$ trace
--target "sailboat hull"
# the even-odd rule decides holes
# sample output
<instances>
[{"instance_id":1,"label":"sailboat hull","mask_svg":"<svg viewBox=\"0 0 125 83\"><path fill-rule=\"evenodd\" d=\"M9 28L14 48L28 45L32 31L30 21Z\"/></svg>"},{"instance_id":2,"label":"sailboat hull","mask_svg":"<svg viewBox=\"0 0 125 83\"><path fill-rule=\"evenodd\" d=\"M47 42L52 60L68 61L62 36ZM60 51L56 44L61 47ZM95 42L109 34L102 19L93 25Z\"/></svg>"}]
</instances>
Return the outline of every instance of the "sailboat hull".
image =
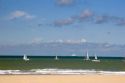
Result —
<instances>
[{"instance_id":1,"label":"sailboat hull","mask_svg":"<svg viewBox=\"0 0 125 83\"><path fill-rule=\"evenodd\" d=\"M24 59L22 60L29 61L29 58L22 58Z\"/></svg>"},{"instance_id":2,"label":"sailboat hull","mask_svg":"<svg viewBox=\"0 0 125 83\"><path fill-rule=\"evenodd\" d=\"M94 62L100 62L100 60L91 60Z\"/></svg>"}]
</instances>

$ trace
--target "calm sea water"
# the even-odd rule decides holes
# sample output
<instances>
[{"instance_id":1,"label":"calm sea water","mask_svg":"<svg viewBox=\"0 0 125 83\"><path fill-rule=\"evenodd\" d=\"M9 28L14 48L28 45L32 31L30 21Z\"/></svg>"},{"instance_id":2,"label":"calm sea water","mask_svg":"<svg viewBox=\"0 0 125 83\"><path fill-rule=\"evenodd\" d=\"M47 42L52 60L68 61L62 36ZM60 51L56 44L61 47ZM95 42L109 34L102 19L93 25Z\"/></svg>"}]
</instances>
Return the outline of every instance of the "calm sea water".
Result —
<instances>
[{"instance_id":1,"label":"calm sea water","mask_svg":"<svg viewBox=\"0 0 125 83\"><path fill-rule=\"evenodd\" d=\"M87 61L84 60L85 57L79 56L58 56L58 59L60 60L55 60L55 56L28 56L29 60L30 59L29 61L25 61L23 60L23 56L0 56L0 70L23 70L40 69L77 69L92 70L92 69L96 70L113 71L125 71L125 61L123 57L101 57L97 58L100 59L100 62L94 62L90 61L95 58L94 57L90 57L91 60Z\"/></svg>"}]
</instances>

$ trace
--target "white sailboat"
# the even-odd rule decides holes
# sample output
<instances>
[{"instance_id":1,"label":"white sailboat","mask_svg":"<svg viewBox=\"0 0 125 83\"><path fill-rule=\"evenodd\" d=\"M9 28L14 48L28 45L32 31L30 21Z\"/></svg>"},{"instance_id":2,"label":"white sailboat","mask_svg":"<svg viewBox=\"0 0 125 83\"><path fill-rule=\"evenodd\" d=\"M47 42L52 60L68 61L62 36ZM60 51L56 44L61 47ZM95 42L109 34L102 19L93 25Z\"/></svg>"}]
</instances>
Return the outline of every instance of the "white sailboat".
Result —
<instances>
[{"instance_id":1,"label":"white sailboat","mask_svg":"<svg viewBox=\"0 0 125 83\"><path fill-rule=\"evenodd\" d=\"M28 61L29 59L29 57L28 59L26 54L24 54L23 59L23 60Z\"/></svg>"},{"instance_id":2,"label":"white sailboat","mask_svg":"<svg viewBox=\"0 0 125 83\"><path fill-rule=\"evenodd\" d=\"M89 55L87 50L86 57L85 61L86 60L90 60Z\"/></svg>"},{"instance_id":3,"label":"white sailboat","mask_svg":"<svg viewBox=\"0 0 125 83\"><path fill-rule=\"evenodd\" d=\"M56 57L55 55L55 60L59 60L57 55Z\"/></svg>"},{"instance_id":4,"label":"white sailboat","mask_svg":"<svg viewBox=\"0 0 125 83\"><path fill-rule=\"evenodd\" d=\"M100 62L100 59L99 61L96 55L95 53L95 59L91 61L96 62Z\"/></svg>"}]
</instances>

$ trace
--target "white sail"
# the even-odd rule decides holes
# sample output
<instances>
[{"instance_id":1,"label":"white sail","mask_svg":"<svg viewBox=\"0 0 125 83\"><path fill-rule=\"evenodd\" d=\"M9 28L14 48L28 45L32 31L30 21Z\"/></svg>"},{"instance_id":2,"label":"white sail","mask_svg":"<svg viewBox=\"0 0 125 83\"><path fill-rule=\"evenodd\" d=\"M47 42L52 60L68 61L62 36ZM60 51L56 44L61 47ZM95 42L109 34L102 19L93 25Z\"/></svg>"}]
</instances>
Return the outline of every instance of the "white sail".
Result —
<instances>
[{"instance_id":1,"label":"white sail","mask_svg":"<svg viewBox=\"0 0 125 83\"><path fill-rule=\"evenodd\" d=\"M23 59L23 60L28 61L29 59L29 57L28 59L26 54L24 54Z\"/></svg>"},{"instance_id":2,"label":"white sail","mask_svg":"<svg viewBox=\"0 0 125 83\"><path fill-rule=\"evenodd\" d=\"M58 56L57 57L56 55L55 60L58 60Z\"/></svg>"},{"instance_id":3,"label":"white sail","mask_svg":"<svg viewBox=\"0 0 125 83\"><path fill-rule=\"evenodd\" d=\"M95 60L97 60L97 57L95 53Z\"/></svg>"},{"instance_id":4,"label":"white sail","mask_svg":"<svg viewBox=\"0 0 125 83\"><path fill-rule=\"evenodd\" d=\"M86 59L84 60L90 60L89 57L88 50L86 54Z\"/></svg>"},{"instance_id":5,"label":"white sail","mask_svg":"<svg viewBox=\"0 0 125 83\"><path fill-rule=\"evenodd\" d=\"M100 62L100 59L99 61L96 55L95 53L95 59L91 61L96 62Z\"/></svg>"},{"instance_id":6,"label":"white sail","mask_svg":"<svg viewBox=\"0 0 125 83\"><path fill-rule=\"evenodd\" d=\"M89 60L88 50L87 52L87 58L85 59Z\"/></svg>"}]
</instances>

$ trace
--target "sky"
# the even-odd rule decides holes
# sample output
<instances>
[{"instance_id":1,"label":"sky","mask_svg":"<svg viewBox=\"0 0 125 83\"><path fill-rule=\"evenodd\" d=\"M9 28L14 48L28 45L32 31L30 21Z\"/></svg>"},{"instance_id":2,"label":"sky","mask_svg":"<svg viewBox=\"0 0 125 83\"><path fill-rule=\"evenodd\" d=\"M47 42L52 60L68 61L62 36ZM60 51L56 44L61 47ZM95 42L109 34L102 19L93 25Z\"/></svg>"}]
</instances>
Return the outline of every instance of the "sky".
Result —
<instances>
[{"instance_id":1,"label":"sky","mask_svg":"<svg viewBox=\"0 0 125 83\"><path fill-rule=\"evenodd\" d=\"M102 43L121 44L125 44L125 37L124 39L125 31L125 4L124 6L125 0L0 0L0 45L6 45L25 44L36 43L52 41L76 41L80 40L86 42Z\"/></svg>"}]
</instances>

